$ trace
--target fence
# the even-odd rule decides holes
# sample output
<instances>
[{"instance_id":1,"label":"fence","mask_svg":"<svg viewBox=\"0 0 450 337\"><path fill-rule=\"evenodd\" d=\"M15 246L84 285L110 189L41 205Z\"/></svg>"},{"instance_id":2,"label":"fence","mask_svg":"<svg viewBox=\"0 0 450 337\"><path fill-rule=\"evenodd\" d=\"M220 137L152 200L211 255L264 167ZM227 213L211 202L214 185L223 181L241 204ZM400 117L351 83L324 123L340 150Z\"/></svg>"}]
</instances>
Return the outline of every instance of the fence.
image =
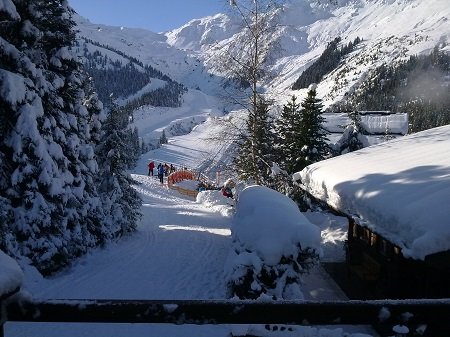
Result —
<instances>
[{"instance_id":1,"label":"fence","mask_svg":"<svg viewBox=\"0 0 450 337\"><path fill-rule=\"evenodd\" d=\"M411 328L418 327L426 328L422 336L450 336L450 299L436 300L402 300L315 302L302 301L274 302L211 300L186 301L122 300L56 300L38 301L16 295L0 301L0 337L5 337L3 325L7 322L110 323L150 323L193 324L199 325L210 324L267 324L290 325L372 325L384 336L392 336L392 326L399 324L405 324Z\"/></svg>"},{"instance_id":2,"label":"fence","mask_svg":"<svg viewBox=\"0 0 450 337\"><path fill-rule=\"evenodd\" d=\"M181 194L196 198L198 191L184 188L174 185L175 184L183 180L197 180L195 176L195 173L190 171L184 170L179 170L181 171L176 171L168 176L168 187L176 190Z\"/></svg>"}]
</instances>

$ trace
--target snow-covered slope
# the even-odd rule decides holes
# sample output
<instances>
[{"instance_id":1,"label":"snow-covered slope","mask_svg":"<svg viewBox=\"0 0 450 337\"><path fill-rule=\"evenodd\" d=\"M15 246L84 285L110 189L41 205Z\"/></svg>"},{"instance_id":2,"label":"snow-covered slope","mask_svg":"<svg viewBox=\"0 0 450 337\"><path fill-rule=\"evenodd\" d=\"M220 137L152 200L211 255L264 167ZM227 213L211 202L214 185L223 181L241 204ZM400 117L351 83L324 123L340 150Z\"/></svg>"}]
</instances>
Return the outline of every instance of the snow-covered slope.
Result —
<instances>
[{"instance_id":1,"label":"snow-covered slope","mask_svg":"<svg viewBox=\"0 0 450 337\"><path fill-rule=\"evenodd\" d=\"M166 33L168 43L173 46L180 49L194 51L199 51L208 46L223 40L230 38L235 34L239 32L239 23L232 18L224 14L217 14L215 16L192 20L186 24L179 28Z\"/></svg>"},{"instance_id":2,"label":"snow-covered slope","mask_svg":"<svg viewBox=\"0 0 450 337\"><path fill-rule=\"evenodd\" d=\"M332 39L338 36L342 38L342 43L347 43L360 36L364 41L361 46L342 63L340 67L330 74L318 87L319 94L323 95L325 105L332 103L340 99L356 84L363 80L371 70L382 64L390 64L416 54L428 53L437 45L448 40L450 33L450 8L447 1L441 0L422 1L418 0L356 0L354 1L341 1L346 5L330 11L330 18L323 20L319 20L306 27L307 37L311 50L316 50ZM288 88L299 74L297 69L291 69L291 63L306 64L310 61L308 57L300 55L287 60L283 58L278 60L277 65L281 75L274 84L280 88Z\"/></svg>"},{"instance_id":3,"label":"snow-covered slope","mask_svg":"<svg viewBox=\"0 0 450 337\"><path fill-rule=\"evenodd\" d=\"M273 38L279 40L277 53L272 65L272 69L276 75L272 83L268 83L268 87L275 91L282 100L292 94L289 89L304 69L319 56L329 42L340 36L344 45L358 37L364 40L355 51L349 55L339 68L327 76L318 88L318 94L323 96L325 106L337 101L356 84L366 77L368 72L383 63L391 63L416 54L428 53L437 45L448 41L450 34L450 7L446 0L339 0L337 5L311 0L288 0L284 7L273 14L273 21L279 23ZM207 67L214 68L214 63L205 66L204 61L211 59L211 54L216 52L217 45L236 38L241 32L238 18L233 18L224 13L191 21L179 28L166 33L155 33L141 29L134 29L93 24L80 17L76 17L79 31L79 35L113 47L152 66L188 87L198 88L209 94L219 94L218 79L209 73Z\"/></svg>"},{"instance_id":4,"label":"snow-covered slope","mask_svg":"<svg viewBox=\"0 0 450 337\"><path fill-rule=\"evenodd\" d=\"M282 106L293 93L301 98L307 90L292 91L291 86L301 73L319 57L329 42L340 36L344 45L358 37L362 39L355 50L348 55L335 70L324 77L317 90L319 98L323 98L324 108L342 100L348 92L354 91L361 82L370 77L371 72L381 64L391 64L410 56L428 53L436 46L449 50L445 43L450 38L450 7L447 0L338 0L333 3L310 0L287 0L283 8L273 13L273 22L277 22L277 29L271 37L279 42L270 70L276 75L266 86L277 104ZM168 130L173 120L191 120L200 114L212 112L217 114L230 109L221 99L224 95L214 58L218 46L237 39L242 32L238 19L223 13L190 21L180 28L164 33L154 33L146 30L106 26L92 23L77 16L79 35L101 44L110 46L153 67L189 88L182 107L174 110L145 107L139 111L140 122L136 124L143 139L158 138L158 134L164 129Z\"/></svg>"},{"instance_id":5,"label":"snow-covered slope","mask_svg":"<svg viewBox=\"0 0 450 337\"><path fill-rule=\"evenodd\" d=\"M289 0L285 6L274 15L273 21L278 23L278 28L274 35L280 48L271 68L276 75L272 83L268 83L268 87L273 89L283 101L292 93L289 89L304 69L319 56L327 44L337 37L341 37L344 45L359 37L365 41L348 58L318 86L318 92L323 98L326 106L339 100L349 90L367 76L368 72L383 63L389 64L413 55L430 52L435 46L448 40L450 33L450 7L446 0L338 0L338 5L322 4L312 0ZM166 34L168 38L167 42L174 47L189 49L197 53L199 58L206 60L211 58L211 54L216 52L216 46L227 40L236 38L240 31L236 22L223 14L198 20L193 20L182 27Z\"/></svg>"},{"instance_id":6,"label":"snow-covered slope","mask_svg":"<svg viewBox=\"0 0 450 337\"><path fill-rule=\"evenodd\" d=\"M108 26L100 24L94 24L76 14L75 19L77 26L79 36L93 41L99 44L108 46L140 61L145 65L149 65L167 75L174 80L179 82L190 88L199 88L208 93L213 93L217 94L217 85L218 81L207 73L199 59L183 50L168 44L166 35L159 33L154 33L148 30L132 28Z\"/></svg>"}]
</instances>

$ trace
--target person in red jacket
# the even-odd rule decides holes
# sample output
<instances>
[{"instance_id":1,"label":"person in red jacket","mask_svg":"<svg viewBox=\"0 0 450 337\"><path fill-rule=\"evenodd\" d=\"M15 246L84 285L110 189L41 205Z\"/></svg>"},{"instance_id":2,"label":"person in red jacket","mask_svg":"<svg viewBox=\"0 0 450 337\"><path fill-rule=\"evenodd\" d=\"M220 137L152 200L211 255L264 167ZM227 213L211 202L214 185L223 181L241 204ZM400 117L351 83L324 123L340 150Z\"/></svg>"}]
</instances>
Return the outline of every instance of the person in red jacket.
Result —
<instances>
[{"instance_id":1,"label":"person in red jacket","mask_svg":"<svg viewBox=\"0 0 450 337\"><path fill-rule=\"evenodd\" d=\"M149 177L150 175L152 176L154 175L153 171L155 167L155 165L153 161L149 163L148 166L149 171L148 172Z\"/></svg>"}]
</instances>

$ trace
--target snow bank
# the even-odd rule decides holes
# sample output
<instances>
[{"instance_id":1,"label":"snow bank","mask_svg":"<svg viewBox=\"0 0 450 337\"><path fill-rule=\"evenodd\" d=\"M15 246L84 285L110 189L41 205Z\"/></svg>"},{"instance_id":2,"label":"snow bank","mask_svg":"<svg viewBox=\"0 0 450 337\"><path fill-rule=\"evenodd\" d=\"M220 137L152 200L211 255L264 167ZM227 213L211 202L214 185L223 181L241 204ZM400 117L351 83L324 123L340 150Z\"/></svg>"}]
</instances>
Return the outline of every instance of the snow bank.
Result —
<instances>
[{"instance_id":1,"label":"snow bank","mask_svg":"<svg viewBox=\"0 0 450 337\"><path fill-rule=\"evenodd\" d=\"M197 189L198 185L199 182L196 180L183 180L174 184L174 186L177 186L186 189L194 190L195 191Z\"/></svg>"},{"instance_id":2,"label":"snow bank","mask_svg":"<svg viewBox=\"0 0 450 337\"><path fill-rule=\"evenodd\" d=\"M196 199L197 203L202 204L207 207L217 211L224 216L231 216L233 212L234 200L223 196L221 190L208 190L199 192Z\"/></svg>"},{"instance_id":3,"label":"snow bank","mask_svg":"<svg viewBox=\"0 0 450 337\"><path fill-rule=\"evenodd\" d=\"M313 164L294 175L294 180L301 181L302 187L315 197L326 202L332 207L349 215L355 215L360 223L368 227L400 247L404 256L422 260L428 255L450 249L450 227L448 223L450 216L450 209L446 203L450 198L450 125L424 131Z\"/></svg>"},{"instance_id":4,"label":"snow bank","mask_svg":"<svg viewBox=\"0 0 450 337\"><path fill-rule=\"evenodd\" d=\"M280 193L263 186L248 186L240 193L236 212L231 225L233 244L225 268L228 278L229 296L244 299L273 300L280 299L304 299L301 289L301 278L315 263L320 252L321 237L319 228L309 222L300 212L297 206L292 200Z\"/></svg>"},{"instance_id":5,"label":"snow bank","mask_svg":"<svg viewBox=\"0 0 450 337\"><path fill-rule=\"evenodd\" d=\"M263 186L249 186L241 192L237 206L236 214L233 220L232 231L235 238L248 249L257 252L264 260L266 264L273 265L278 264L282 256L286 256L295 255L298 249L296 244L300 243L303 249L309 247L318 251L320 250L321 238L319 228L311 223L299 210L297 205L289 198L278 192Z\"/></svg>"},{"instance_id":6,"label":"snow bank","mask_svg":"<svg viewBox=\"0 0 450 337\"><path fill-rule=\"evenodd\" d=\"M12 292L21 286L23 281L23 273L16 261L1 251L0 252L0 298L5 295Z\"/></svg>"}]
</instances>

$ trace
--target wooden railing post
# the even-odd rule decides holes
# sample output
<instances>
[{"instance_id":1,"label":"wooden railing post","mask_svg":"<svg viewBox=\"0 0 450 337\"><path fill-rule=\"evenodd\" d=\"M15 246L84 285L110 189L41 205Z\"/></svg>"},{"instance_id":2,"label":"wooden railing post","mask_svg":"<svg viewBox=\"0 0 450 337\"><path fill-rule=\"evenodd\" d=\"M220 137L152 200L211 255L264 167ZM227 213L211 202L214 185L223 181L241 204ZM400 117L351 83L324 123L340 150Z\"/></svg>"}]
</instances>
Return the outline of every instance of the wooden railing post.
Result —
<instances>
[{"instance_id":1,"label":"wooden railing post","mask_svg":"<svg viewBox=\"0 0 450 337\"><path fill-rule=\"evenodd\" d=\"M20 287L17 287L17 288L10 292L2 295L0 295L0 337L4 337L4 326L7 320L7 303L9 298L20 291Z\"/></svg>"}]
</instances>

